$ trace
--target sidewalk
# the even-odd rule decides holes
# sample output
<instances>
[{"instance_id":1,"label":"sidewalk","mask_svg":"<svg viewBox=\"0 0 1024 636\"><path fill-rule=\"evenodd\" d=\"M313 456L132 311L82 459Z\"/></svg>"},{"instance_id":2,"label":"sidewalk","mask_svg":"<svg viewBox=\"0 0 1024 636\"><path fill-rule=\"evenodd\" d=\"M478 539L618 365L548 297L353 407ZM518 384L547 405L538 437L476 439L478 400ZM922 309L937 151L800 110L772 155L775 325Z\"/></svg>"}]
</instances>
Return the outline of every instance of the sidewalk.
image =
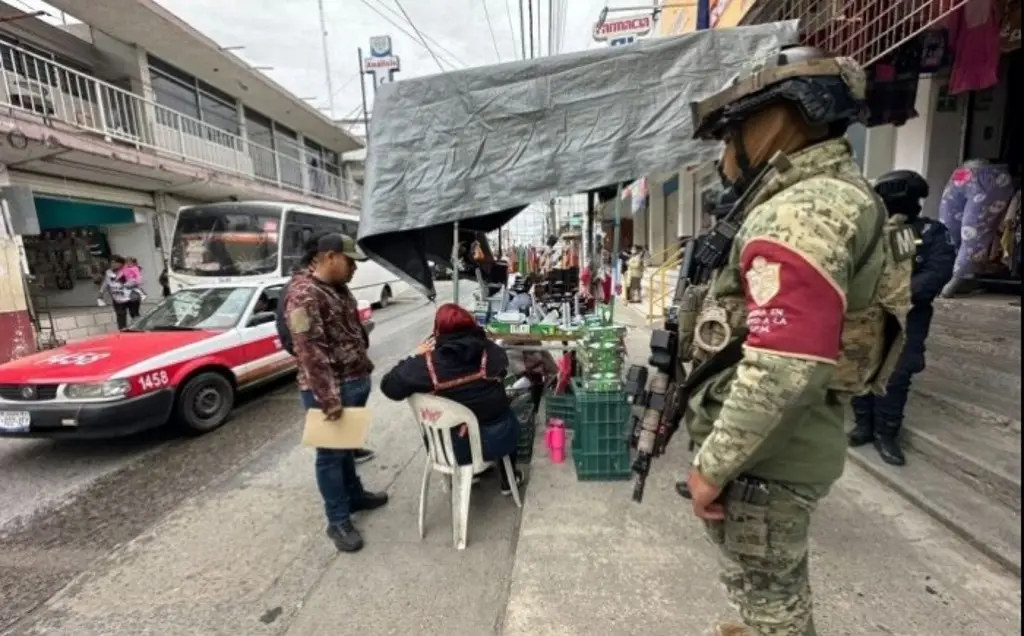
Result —
<instances>
[{"instance_id":1,"label":"sidewalk","mask_svg":"<svg viewBox=\"0 0 1024 636\"><path fill-rule=\"evenodd\" d=\"M631 483L577 483L571 463L551 464L542 446L535 452L522 514L486 480L473 491L468 550L459 553L452 548L449 505L436 480L432 486L426 539L419 540L416 523L423 452L406 405L391 403L375 392L371 401L378 422L371 441L379 459L359 468L369 488L387 488L393 499L387 508L357 518L368 544L356 555L337 555L323 535L322 511L313 480L311 452L298 446L298 406L291 433L278 438L247 466L210 488L78 579L10 634L34 636L253 636L464 635L549 636L702 636L717 619L733 616L717 583L713 551L687 507L671 487L685 466L684 445L677 439L669 455L656 461L642 506L630 501ZM1020 633L1020 584L852 464L816 514L813 547L818 630L827 635L996 636ZM616 316L633 326L627 343L633 359L646 359L648 333L634 313L616 307ZM411 327L392 337L403 356L422 334ZM390 356L377 365L382 371L394 363Z\"/></svg>"},{"instance_id":2,"label":"sidewalk","mask_svg":"<svg viewBox=\"0 0 1024 636\"><path fill-rule=\"evenodd\" d=\"M673 484L688 464L684 444L677 440L666 456L656 460L642 505L631 502L631 483L577 483L571 463L550 464L543 446L535 450L528 503L524 511L503 635L601 635L696 636L708 633L715 620L734 617L718 584L714 551L684 500L674 493ZM855 466L847 464L846 473L816 514L812 547L812 568L818 630L823 634L938 636L1020 634L1020 583ZM646 359L648 332L635 312L617 310L616 315L633 326L627 344L632 360Z\"/></svg>"}]
</instances>

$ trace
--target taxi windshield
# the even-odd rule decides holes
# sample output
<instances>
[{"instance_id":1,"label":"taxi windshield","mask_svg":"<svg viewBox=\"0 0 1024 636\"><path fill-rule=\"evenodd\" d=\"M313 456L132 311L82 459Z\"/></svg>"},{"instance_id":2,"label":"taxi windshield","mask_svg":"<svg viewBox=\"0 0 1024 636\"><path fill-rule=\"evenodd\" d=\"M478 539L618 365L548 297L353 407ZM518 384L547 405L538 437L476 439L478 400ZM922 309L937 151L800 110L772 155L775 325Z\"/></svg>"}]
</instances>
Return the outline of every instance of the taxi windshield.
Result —
<instances>
[{"instance_id":1,"label":"taxi windshield","mask_svg":"<svg viewBox=\"0 0 1024 636\"><path fill-rule=\"evenodd\" d=\"M221 330L233 328L239 323L254 293L254 289L250 287L218 287L201 289L183 289L166 298L151 311L131 325L129 331Z\"/></svg>"}]
</instances>

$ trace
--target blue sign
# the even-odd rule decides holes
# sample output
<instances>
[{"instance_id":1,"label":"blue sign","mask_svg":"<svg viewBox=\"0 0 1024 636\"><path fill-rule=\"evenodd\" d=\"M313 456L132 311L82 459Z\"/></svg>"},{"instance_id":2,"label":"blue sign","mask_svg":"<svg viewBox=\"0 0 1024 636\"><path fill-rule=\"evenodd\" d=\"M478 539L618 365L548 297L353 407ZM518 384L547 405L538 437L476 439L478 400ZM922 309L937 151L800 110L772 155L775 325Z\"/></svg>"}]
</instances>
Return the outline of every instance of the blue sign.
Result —
<instances>
[{"instance_id":1,"label":"blue sign","mask_svg":"<svg viewBox=\"0 0 1024 636\"><path fill-rule=\"evenodd\" d=\"M609 40L609 46L621 46L628 45L634 43L636 39L635 36L621 36L623 37L614 38Z\"/></svg>"}]
</instances>

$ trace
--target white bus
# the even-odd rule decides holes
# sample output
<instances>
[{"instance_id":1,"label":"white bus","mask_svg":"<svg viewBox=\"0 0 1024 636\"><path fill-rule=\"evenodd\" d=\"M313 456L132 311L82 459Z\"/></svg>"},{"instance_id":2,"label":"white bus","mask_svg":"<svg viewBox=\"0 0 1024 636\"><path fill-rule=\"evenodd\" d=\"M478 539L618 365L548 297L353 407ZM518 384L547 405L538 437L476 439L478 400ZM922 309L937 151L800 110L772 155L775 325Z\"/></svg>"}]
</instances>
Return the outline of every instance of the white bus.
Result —
<instances>
[{"instance_id":1,"label":"white bus","mask_svg":"<svg viewBox=\"0 0 1024 636\"><path fill-rule=\"evenodd\" d=\"M279 202L254 202L246 201L196 205L180 208L176 218L168 267L168 280L172 292L185 287L241 280L275 279L287 276L299 266L304 244L310 237L322 232L337 232L357 237L359 215ZM407 284L383 267L372 261L360 262L355 275L349 286L355 298L386 307L394 297L408 289Z\"/></svg>"}]
</instances>

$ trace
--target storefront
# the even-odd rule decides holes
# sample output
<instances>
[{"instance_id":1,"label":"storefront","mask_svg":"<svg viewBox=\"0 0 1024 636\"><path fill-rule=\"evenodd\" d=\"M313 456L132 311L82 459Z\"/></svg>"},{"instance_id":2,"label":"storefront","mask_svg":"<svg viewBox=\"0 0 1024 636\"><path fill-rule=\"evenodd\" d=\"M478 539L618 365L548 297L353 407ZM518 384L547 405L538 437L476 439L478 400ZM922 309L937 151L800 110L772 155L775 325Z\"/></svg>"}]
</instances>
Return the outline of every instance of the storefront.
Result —
<instances>
[{"instance_id":1,"label":"storefront","mask_svg":"<svg viewBox=\"0 0 1024 636\"><path fill-rule=\"evenodd\" d=\"M26 293L38 341L42 344L73 340L108 332L114 329L113 311L96 303L101 281L113 255L136 258L143 271L145 293L153 300L160 298L158 278L163 265L153 209L137 204L153 202L145 195L124 191L112 203L71 196L73 182L63 182L60 192L44 179L34 177L40 183L28 184L31 189L31 204L18 210L24 253L24 261L29 273Z\"/></svg>"},{"instance_id":2,"label":"storefront","mask_svg":"<svg viewBox=\"0 0 1024 636\"><path fill-rule=\"evenodd\" d=\"M917 92L908 99L888 101L890 109L904 109L906 122L898 127L884 126L868 131L865 153L870 161L891 147L888 169L913 169L927 178L932 192L924 207L924 215L944 221L966 247L957 272L981 281L988 290L1007 291L1019 285L1019 207L1007 205L1020 188L1021 162L1019 138L1020 126L1022 53L1020 47L1020 9L1007 3L991 7L988 17L967 15L964 8L903 45L870 68L877 78L880 65L892 64L898 76L915 69L897 66L909 57L934 64L934 68L921 68L925 73L908 78L904 88L892 88L891 95L910 89ZM976 51L964 44L958 31L970 19L1001 23L1001 29L974 27L970 47L988 47L993 53L986 62L966 64ZM867 176L878 176L877 161L875 170L866 170ZM984 0L979 0L978 6L989 4Z\"/></svg>"}]
</instances>

